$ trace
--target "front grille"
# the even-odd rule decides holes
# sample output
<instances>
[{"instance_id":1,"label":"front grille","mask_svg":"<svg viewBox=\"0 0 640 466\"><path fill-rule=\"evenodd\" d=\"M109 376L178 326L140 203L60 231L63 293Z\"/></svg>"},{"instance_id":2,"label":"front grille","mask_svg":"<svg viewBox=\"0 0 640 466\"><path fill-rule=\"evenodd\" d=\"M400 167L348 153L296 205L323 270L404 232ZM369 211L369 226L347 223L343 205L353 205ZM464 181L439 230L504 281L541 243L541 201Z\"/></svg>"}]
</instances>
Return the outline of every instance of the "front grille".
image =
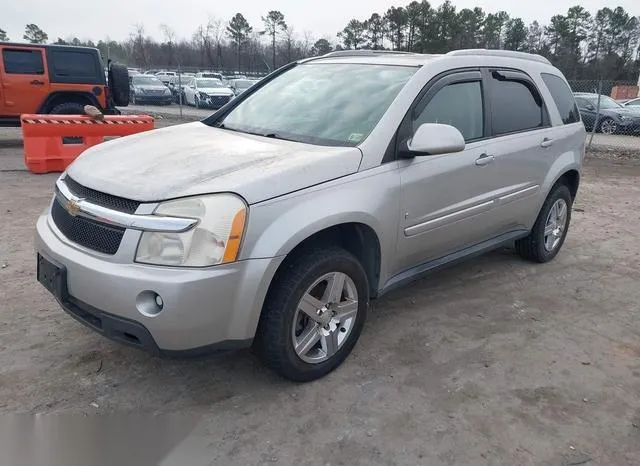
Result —
<instances>
[{"instance_id":1,"label":"front grille","mask_svg":"<svg viewBox=\"0 0 640 466\"><path fill-rule=\"evenodd\" d=\"M51 212L52 218L57 227L66 238L80 245L99 252L112 255L116 253L119 247L126 229L108 225L81 217L70 215L64 208L56 198L53 203Z\"/></svg>"},{"instance_id":2,"label":"front grille","mask_svg":"<svg viewBox=\"0 0 640 466\"><path fill-rule=\"evenodd\" d=\"M134 214L141 202L131 200L103 193L81 185L66 175L64 182L73 194L92 203L123 212Z\"/></svg>"},{"instance_id":3,"label":"front grille","mask_svg":"<svg viewBox=\"0 0 640 466\"><path fill-rule=\"evenodd\" d=\"M230 98L230 96L210 96L210 101L212 105L217 106L222 106L229 102Z\"/></svg>"}]
</instances>

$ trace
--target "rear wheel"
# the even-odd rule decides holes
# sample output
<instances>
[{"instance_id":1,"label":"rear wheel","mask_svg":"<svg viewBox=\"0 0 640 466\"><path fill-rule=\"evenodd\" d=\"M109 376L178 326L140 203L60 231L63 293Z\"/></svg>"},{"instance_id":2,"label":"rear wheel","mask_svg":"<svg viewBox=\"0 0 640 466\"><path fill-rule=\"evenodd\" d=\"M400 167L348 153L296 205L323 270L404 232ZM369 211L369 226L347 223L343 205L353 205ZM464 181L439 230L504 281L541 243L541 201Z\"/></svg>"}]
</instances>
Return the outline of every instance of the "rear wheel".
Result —
<instances>
[{"instance_id":1,"label":"rear wheel","mask_svg":"<svg viewBox=\"0 0 640 466\"><path fill-rule=\"evenodd\" d=\"M366 274L357 259L347 251L336 247L313 250L296 257L295 261L285 265L283 270L270 290L264 306L254 345L255 351L267 366L285 378L296 381L310 381L324 376L340 365L355 346L364 325L369 298L369 289Z\"/></svg>"},{"instance_id":2,"label":"rear wheel","mask_svg":"<svg viewBox=\"0 0 640 466\"><path fill-rule=\"evenodd\" d=\"M539 263L544 263L552 260L557 255L565 240L568 230L571 216L572 200L570 192L566 185L561 184L555 186L547 198L530 233L526 238L516 241L516 250L522 258Z\"/></svg>"},{"instance_id":3,"label":"rear wheel","mask_svg":"<svg viewBox=\"0 0 640 466\"><path fill-rule=\"evenodd\" d=\"M85 115L84 109L84 105L80 103L76 102L66 102L57 105L52 108L49 113L51 114L74 115Z\"/></svg>"}]
</instances>

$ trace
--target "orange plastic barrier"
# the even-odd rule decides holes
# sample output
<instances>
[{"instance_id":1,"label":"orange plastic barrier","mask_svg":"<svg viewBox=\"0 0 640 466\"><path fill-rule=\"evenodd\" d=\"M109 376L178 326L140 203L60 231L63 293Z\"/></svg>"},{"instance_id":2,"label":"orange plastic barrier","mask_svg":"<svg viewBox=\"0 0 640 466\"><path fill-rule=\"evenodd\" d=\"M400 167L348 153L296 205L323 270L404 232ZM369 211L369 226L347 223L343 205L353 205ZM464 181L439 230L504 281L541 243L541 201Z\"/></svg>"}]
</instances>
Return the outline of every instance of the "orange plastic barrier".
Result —
<instances>
[{"instance_id":1,"label":"orange plastic barrier","mask_svg":"<svg viewBox=\"0 0 640 466\"><path fill-rule=\"evenodd\" d=\"M131 115L105 116L103 120L98 120L88 116L74 115L44 115L26 114L21 116L21 123L24 142L24 159L26 167L33 173L61 172L83 152L88 148L103 142L105 136L126 136L154 129L154 119L146 115Z\"/></svg>"}]
</instances>

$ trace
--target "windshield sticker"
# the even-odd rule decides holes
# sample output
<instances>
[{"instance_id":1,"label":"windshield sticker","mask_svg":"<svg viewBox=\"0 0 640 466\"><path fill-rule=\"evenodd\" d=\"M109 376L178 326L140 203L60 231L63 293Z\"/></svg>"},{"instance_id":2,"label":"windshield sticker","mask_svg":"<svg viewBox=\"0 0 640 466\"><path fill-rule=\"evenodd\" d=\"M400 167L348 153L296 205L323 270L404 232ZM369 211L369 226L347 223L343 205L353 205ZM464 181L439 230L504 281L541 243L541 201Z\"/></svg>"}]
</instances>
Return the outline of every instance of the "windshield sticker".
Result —
<instances>
[{"instance_id":1,"label":"windshield sticker","mask_svg":"<svg viewBox=\"0 0 640 466\"><path fill-rule=\"evenodd\" d=\"M363 139L364 135L363 133L351 133L348 139L351 142L359 142Z\"/></svg>"}]
</instances>

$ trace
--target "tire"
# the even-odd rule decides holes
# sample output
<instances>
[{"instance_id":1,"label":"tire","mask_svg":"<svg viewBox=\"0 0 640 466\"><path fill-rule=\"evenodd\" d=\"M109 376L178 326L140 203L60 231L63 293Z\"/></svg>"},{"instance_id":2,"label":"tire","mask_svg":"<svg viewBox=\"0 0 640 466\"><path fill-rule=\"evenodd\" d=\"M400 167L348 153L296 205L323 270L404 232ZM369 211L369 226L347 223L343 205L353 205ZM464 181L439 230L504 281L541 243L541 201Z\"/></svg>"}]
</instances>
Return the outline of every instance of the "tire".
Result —
<instances>
[{"instance_id":1,"label":"tire","mask_svg":"<svg viewBox=\"0 0 640 466\"><path fill-rule=\"evenodd\" d=\"M359 337L363 327L369 302L369 287L366 274L358 260L346 250L333 246L326 248L318 248L304 252L287 262L272 285L265 301L253 346L254 351L265 365L283 377L293 381L308 382L324 376L339 366L351 352ZM318 303L322 303L329 289L329 282L321 282L314 288L309 288L327 276L344 276L344 283L339 293L341 306L328 305L318 309L329 309L318 320L325 317L331 321L325 326L318 324L300 309L302 297L315 293L321 293ZM300 356L294 346L294 340L300 342L305 334L311 335L314 328L317 332L315 342ZM340 312L340 307L345 312L356 313L344 321L330 309ZM330 340L336 351L329 350ZM352 300L355 292L357 304ZM345 334L341 342L339 338L341 334Z\"/></svg>"},{"instance_id":2,"label":"tire","mask_svg":"<svg viewBox=\"0 0 640 466\"><path fill-rule=\"evenodd\" d=\"M128 70L126 66L118 63L111 63L109 68L108 77L108 82L110 94L111 97L116 106L126 106L129 104L130 94L130 87Z\"/></svg>"},{"instance_id":3,"label":"tire","mask_svg":"<svg viewBox=\"0 0 640 466\"><path fill-rule=\"evenodd\" d=\"M516 241L515 247L517 252L523 259L539 263L545 263L553 260L562 247L568 232L571 217L572 199L569 189L565 184L558 184L552 190L545 201L530 233L527 237ZM548 226L550 228L554 225L548 225L552 208L562 205L564 203L566 210L566 214L564 224L560 232L556 227L553 234L546 235L545 232Z\"/></svg>"},{"instance_id":4,"label":"tire","mask_svg":"<svg viewBox=\"0 0 640 466\"><path fill-rule=\"evenodd\" d=\"M134 93L130 93L130 101L129 103L133 105L136 105L136 98Z\"/></svg>"},{"instance_id":5,"label":"tire","mask_svg":"<svg viewBox=\"0 0 640 466\"><path fill-rule=\"evenodd\" d=\"M52 108L49 112L49 114L68 115L85 115L84 109L84 105L80 103L76 102L64 102L66 103L59 104Z\"/></svg>"},{"instance_id":6,"label":"tire","mask_svg":"<svg viewBox=\"0 0 640 466\"><path fill-rule=\"evenodd\" d=\"M606 118L600 123L599 130L602 134L604 134L611 135L616 133L617 129L617 125L613 119L611 118Z\"/></svg>"}]
</instances>

